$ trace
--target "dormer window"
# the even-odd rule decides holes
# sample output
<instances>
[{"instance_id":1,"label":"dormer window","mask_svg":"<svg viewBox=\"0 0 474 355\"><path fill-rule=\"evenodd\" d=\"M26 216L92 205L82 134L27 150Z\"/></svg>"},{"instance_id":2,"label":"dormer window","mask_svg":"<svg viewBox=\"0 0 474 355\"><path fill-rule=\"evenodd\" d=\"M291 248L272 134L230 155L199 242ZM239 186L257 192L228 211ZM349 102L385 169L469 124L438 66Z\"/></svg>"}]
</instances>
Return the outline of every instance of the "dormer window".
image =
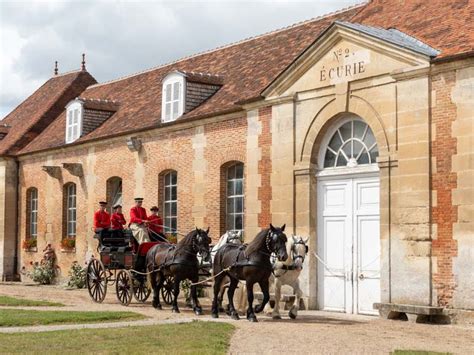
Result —
<instances>
[{"instance_id":1,"label":"dormer window","mask_svg":"<svg viewBox=\"0 0 474 355\"><path fill-rule=\"evenodd\" d=\"M70 102L66 107L66 139L65 137L66 143L72 143L80 137L82 133L83 109L83 102L77 99Z\"/></svg>"},{"instance_id":2,"label":"dormer window","mask_svg":"<svg viewBox=\"0 0 474 355\"><path fill-rule=\"evenodd\" d=\"M162 122L168 122L176 120L178 117L182 116L185 110L185 76L178 72L173 72L166 76L163 81L162 94Z\"/></svg>"}]
</instances>

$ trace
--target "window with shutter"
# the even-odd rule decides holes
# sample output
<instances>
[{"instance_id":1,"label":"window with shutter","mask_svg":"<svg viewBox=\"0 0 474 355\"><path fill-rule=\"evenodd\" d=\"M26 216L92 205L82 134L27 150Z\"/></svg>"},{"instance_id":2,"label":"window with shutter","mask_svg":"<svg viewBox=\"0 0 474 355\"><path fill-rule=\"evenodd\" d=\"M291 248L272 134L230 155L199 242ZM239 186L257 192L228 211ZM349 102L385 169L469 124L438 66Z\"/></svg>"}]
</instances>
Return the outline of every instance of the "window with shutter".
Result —
<instances>
[{"instance_id":1,"label":"window with shutter","mask_svg":"<svg viewBox=\"0 0 474 355\"><path fill-rule=\"evenodd\" d=\"M66 138L65 136L66 143L71 143L78 139L81 135L82 131L82 111L83 113L82 101L78 100L74 100L66 106L67 110L66 115Z\"/></svg>"},{"instance_id":2,"label":"window with shutter","mask_svg":"<svg viewBox=\"0 0 474 355\"><path fill-rule=\"evenodd\" d=\"M162 121L167 122L174 121L184 113L185 95L184 96L185 79L183 75L179 73L175 72L168 75L163 82L162 103Z\"/></svg>"}]
</instances>

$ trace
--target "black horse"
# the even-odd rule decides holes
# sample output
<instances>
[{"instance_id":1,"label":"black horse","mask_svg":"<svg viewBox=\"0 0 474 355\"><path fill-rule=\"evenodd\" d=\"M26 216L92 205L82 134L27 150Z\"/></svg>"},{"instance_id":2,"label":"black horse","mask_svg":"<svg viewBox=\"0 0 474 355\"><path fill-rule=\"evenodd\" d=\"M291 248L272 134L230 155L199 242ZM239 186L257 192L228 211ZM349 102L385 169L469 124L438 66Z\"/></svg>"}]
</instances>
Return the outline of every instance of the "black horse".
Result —
<instances>
[{"instance_id":1,"label":"black horse","mask_svg":"<svg viewBox=\"0 0 474 355\"><path fill-rule=\"evenodd\" d=\"M284 261L288 258L286 247L287 238L284 233L285 225L280 228L276 228L270 224L270 228L263 230L246 246L240 246L232 244L227 244L218 250L215 256L213 266L213 274L216 275L214 285L214 296L212 306L212 317L218 318L219 308L218 297L222 282L227 275L230 279L230 283L228 291L229 307L229 313L233 319L239 319L238 313L235 309L233 299L235 290L240 280L246 280L248 302L247 319L254 322L258 321L254 312L258 313L263 310L270 297L269 292L269 280L272 270L272 265L270 261L271 254L274 252L279 260ZM253 308L253 302L254 298L253 287L255 283L258 283L263 293L263 299L262 303Z\"/></svg>"},{"instance_id":2,"label":"black horse","mask_svg":"<svg viewBox=\"0 0 474 355\"><path fill-rule=\"evenodd\" d=\"M153 308L162 309L159 296L164 281L166 277L170 276L174 277L173 292L172 311L176 313L180 312L178 307L177 300L179 294L181 281L187 279L194 283L198 282L199 262L196 255L199 253L204 261L210 261L210 255L209 244L212 242L208 235L209 229L206 231L196 228L175 246L167 244L158 244L154 246L148 251L146 259L147 267L149 273L149 280L153 289ZM191 294L193 309L197 315L202 315L202 310L197 297L197 289L195 285L191 287Z\"/></svg>"}]
</instances>

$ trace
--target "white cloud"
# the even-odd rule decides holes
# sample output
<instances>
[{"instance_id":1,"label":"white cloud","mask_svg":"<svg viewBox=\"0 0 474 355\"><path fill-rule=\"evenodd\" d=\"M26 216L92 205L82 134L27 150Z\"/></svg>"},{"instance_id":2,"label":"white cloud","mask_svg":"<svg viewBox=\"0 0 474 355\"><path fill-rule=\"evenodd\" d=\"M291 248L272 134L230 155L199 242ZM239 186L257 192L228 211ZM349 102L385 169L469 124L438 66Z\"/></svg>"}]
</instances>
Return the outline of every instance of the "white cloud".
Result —
<instances>
[{"instance_id":1,"label":"white cloud","mask_svg":"<svg viewBox=\"0 0 474 355\"><path fill-rule=\"evenodd\" d=\"M227 1L22 1L0 2L0 118L3 117L52 75L55 60L59 61L60 73L79 68L83 51L87 54L87 66L92 75L100 82L136 72L195 53L266 32L352 5L361 1L355 0L284 1Z\"/></svg>"}]
</instances>

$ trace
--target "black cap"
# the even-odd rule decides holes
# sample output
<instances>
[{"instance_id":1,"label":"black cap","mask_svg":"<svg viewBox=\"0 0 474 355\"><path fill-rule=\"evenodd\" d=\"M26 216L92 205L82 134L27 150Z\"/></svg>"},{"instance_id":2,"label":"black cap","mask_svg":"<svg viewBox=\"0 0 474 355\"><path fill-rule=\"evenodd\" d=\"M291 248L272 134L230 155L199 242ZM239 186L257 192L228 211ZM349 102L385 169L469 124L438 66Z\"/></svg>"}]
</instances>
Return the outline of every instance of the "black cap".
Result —
<instances>
[{"instance_id":1,"label":"black cap","mask_svg":"<svg viewBox=\"0 0 474 355\"><path fill-rule=\"evenodd\" d=\"M150 209L150 211L159 211L159 208L156 206L152 206Z\"/></svg>"},{"instance_id":2,"label":"black cap","mask_svg":"<svg viewBox=\"0 0 474 355\"><path fill-rule=\"evenodd\" d=\"M120 207L120 208L123 207L119 204L117 204L113 206L113 208L114 210Z\"/></svg>"},{"instance_id":3,"label":"black cap","mask_svg":"<svg viewBox=\"0 0 474 355\"><path fill-rule=\"evenodd\" d=\"M139 201L143 201L143 198L139 197L137 197L133 199L138 202Z\"/></svg>"},{"instance_id":4,"label":"black cap","mask_svg":"<svg viewBox=\"0 0 474 355\"><path fill-rule=\"evenodd\" d=\"M100 200L99 205L107 205L107 202L103 201L101 201Z\"/></svg>"}]
</instances>

